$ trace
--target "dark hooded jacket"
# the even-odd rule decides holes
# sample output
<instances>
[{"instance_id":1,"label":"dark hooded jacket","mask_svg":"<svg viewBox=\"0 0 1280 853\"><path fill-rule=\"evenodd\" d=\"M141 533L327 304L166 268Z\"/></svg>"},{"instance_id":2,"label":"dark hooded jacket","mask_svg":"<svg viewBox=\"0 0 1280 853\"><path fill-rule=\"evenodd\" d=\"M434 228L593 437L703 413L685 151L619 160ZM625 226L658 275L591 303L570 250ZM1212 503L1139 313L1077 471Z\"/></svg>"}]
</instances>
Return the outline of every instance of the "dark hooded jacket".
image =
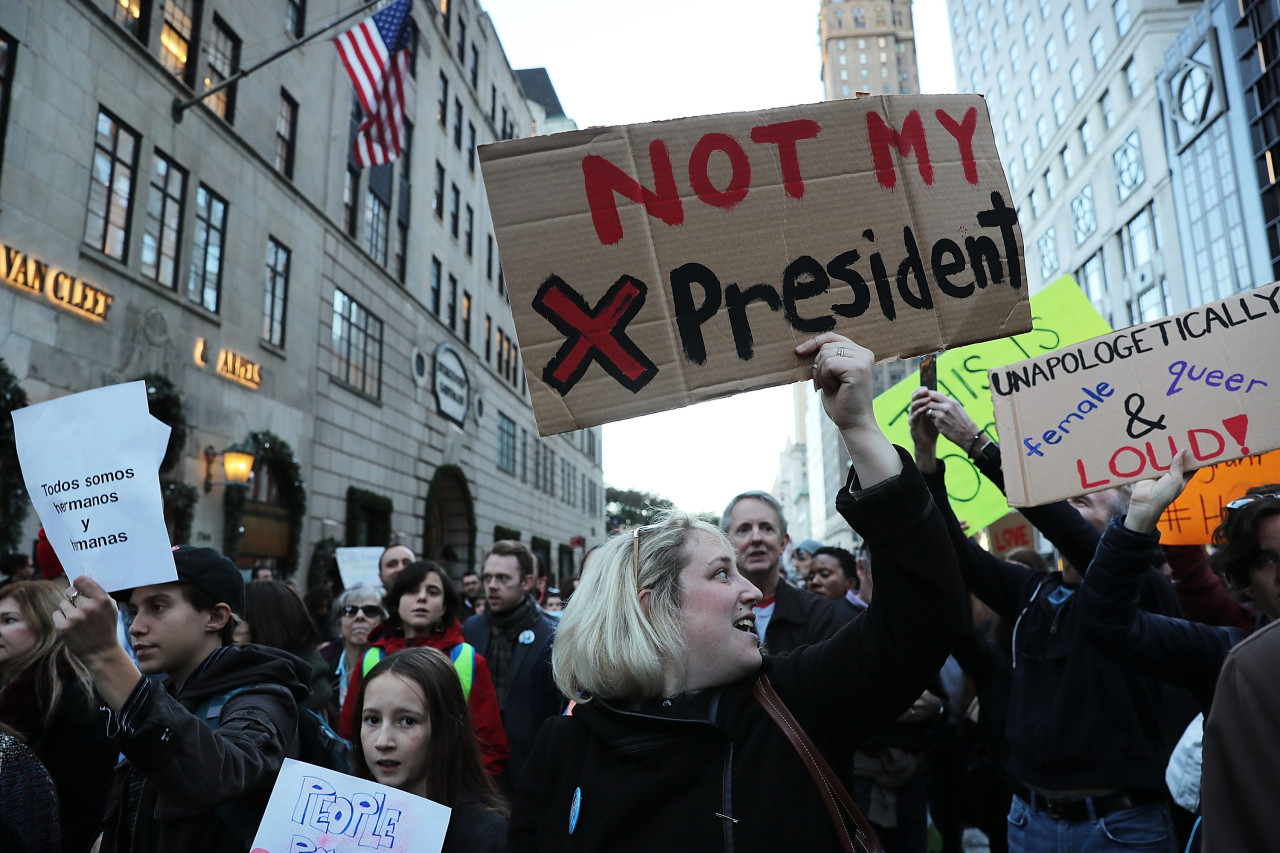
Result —
<instances>
[{"instance_id":1,"label":"dark hooded jacket","mask_svg":"<svg viewBox=\"0 0 1280 853\"><path fill-rule=\"evenodd\" d=\"M510 826L508 853L567 851L817 851L839 850L836 833L816 787L789 741L753 696L754 673L735 682L667 700L655 698L634 703L606 702L598 698L576 705L572 716L554 717L544 725L522 776ZM867 540L877 565L876 596L867 611L827 640L784 655L764 655L762 671L831 764L843 767L857 739L886 727L918 698L940 668L963 623L962 590L953 554L940 515L912 462L904 455L902 473L861 492L842 487L836 508Z\"/></svg>"},{"instance_id":2,"label":"dark hooded jacket","mask_svg":"<svg viewBox=\"0 0 1280 853\"><path fill-rule=\"evenodd\" d=\"M127 851L134 853L218 853L247 850L215 808L226 804L251 816L256 830L284 758L297 756L298 704L307 697L310 667L297 657L280 650L252 644L222 647L212 652L181 687L147 678L141 679L118 712L109 714L108 732L127 759L118 770L101 852ZM194 712L209 699L243 687L224 703L216 730Z\"/></svg>"}]
</instances>

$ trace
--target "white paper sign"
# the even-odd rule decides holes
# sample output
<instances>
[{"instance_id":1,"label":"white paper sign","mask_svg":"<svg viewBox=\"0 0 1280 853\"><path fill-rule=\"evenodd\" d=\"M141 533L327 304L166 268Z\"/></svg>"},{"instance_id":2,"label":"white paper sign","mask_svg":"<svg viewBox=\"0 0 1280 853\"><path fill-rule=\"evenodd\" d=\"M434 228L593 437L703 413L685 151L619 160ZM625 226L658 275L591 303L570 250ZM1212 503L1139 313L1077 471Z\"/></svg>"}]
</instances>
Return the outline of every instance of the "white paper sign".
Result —
<instances>
[{"instance_id":1,"label":"white paper sign","mask_svg":"<svg viewBox=\"0 0 1280 853\"><path fill-rule=\"evenodd\" d=\"M381 581L379 574L379 560L384 550L382 547L371 546L369 547L340 547L335 551L339 572L344 588L349 589L359 584L380 585Z\"/></svg>"},{"instance_id":2,"label":"white paper sign","mask_svg":"<svg viewBox=\"0 0 1280 853\"><path fill-rule=\"evenodd\" d=\"M158 474L170 429L149 414L143 380L68 395L12 412L15 441L27 491L68 579L87 574L109 591L178 580L164 517Z\"/></svg>"},{"instance_id":3,"label":"white paper sign","mask_svg":"<svg viewBox=\"0 0 1280 853\"><path fill-rule=\"evenodd\" d=\"M414 794L291 759L284 761L250 853L341 853L348 851L367 853L441 853L452 809Z\"/></svg>"}]
</instances>

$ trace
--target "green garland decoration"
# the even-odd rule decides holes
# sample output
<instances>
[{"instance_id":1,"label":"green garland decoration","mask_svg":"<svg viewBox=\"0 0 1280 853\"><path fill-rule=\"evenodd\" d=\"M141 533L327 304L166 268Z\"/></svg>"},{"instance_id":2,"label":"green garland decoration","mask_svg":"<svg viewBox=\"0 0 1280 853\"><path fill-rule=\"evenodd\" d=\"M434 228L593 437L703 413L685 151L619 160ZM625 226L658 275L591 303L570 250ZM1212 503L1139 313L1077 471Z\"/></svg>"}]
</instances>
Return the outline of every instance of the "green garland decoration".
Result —
<instances>
[{"instance_id":1,"label":"green garland decoration","mask_svg":"<svg viewBox=\"0 0 1280 853\"><path fill-rule=\"evenodd\" d=\"M23 526L30 504L23 480L17 454L11 412L29 405L27 395L18 383L17 378L0 358L0 551L7 552L19 549Z\"/></svg>"},{"instance_id":2,"label":"green garland decoration","mask_svg":"<svg viewBox=\"0 0 1280 853\"><path fill-rule=\"evenodd\" d=\"M281 577L287 578L296 572L300 563L301 535L307 502L306 491L300 468L288 443L269 431L251 433L248 442L255 450L255 467L260 464L265 465L270 471L279 491L282 503L288 512L289 526L289 544L281 569ZM240 538L243 534L243 517L248 494L247 486L227 486L224 497L224 554L234 561L238 555Z\"/></svg>"},{"instance_id":3,"label":"green garland decoration","mask_svg":"<svg viewBox=\"0 0 1280 853\"><path fill-rule=\"evenodd\" d=\"M467 519L468 543L464 571L475 569L473 564L477 536L475 510L465 473L458 465L445 465L438 467L432 479L427 498L424 521L424 553L429 558L436 552L442 543L432 542L431 520L439 500L440 489L446 477L452 477L459 487L465 504Z\"/></svg>"},{"instance_id":4,"label":"green garland decoration","mask_svg":"<svg viewBox=\"0 0 1280 853\"><path fill-rule=\"evenodd\" d=\"M174 544L185 544L190 542L193 526L194 508L199 496L199 490L194 486L175 481L161 481L162 497L164 509L174 520Z\"/></svg>"},{"instance_id":5,"label":"green garland decoration","mask_svg":"<svg viewBox=\"0 0 1280 853\"><path fill-rule=\"evenodd\" d=\"M393 503L391 499L368 490L350 486L347 491L347 507L345 540L347 547L355 547L363 544L384 546L391 542ZM356 532L361 514L370 519L370 527L368 533L368 542L362 543L357 541Z\"/></svg>"},{"instance_id":6,"label":"green garland decoration","mask_svg":"<svg viewBox=\"0 0 1280 853\"><path fill-rule=\"evenodd\" d=\"M165 454L160 465L160 474L168 473L180 462L187 440L189 429L181 396L172 382L164 374L151 372L138 377L146 383L149 413L172 428Z\"/></svg>"}]
</instances>

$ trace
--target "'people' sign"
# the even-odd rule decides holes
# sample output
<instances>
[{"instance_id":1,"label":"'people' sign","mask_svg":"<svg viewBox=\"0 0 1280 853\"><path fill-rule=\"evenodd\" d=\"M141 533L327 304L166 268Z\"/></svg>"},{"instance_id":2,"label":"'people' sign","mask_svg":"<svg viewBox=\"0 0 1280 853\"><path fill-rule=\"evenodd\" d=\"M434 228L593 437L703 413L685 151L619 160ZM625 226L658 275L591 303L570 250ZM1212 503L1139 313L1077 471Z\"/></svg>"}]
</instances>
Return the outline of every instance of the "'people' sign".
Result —
<instances>
[{"instance_id":1,"label":"'people' sign","mask_svg":"<svg viewBox=\"0 0 1280 853\"><path fill-rule=\"evenodd\" d=\"M1280 383L1277 335L1280 331L1280 283L1275 283L1191 310L1106 335L1052 353L993 370L989 374L1009 502L1012 506L1030 506L1161 475L1177 451L1188 450L1192 469L1280 448L1280 425L1275 416L1280 404Z\"/></svg>"},{"instance_id":2,"label":"'people' sign","mask_svg":"<svg viewBox=\"0 0 1280 853\"><path fill-rule=\"evenodd\" d=\"M412 793L291 759L285 759L251 848L251 853L349 853L440 853L451 815L450 808Z\"/></svg>"},{"instance_id":3,"label":"'people' sign","mask_svg":"<svg viewBox=\"0 0 1280 853\"><path fill-rule=\"evenodd\" d=\"M983 98L975 95L874 97L631 126L598 128L481 146L480 158L539 430L543 436L685 405L702 400L807 378L810 368L792 353L796 342L827 330L844 333L885 360L1014 334L1031 329L1021 236Z\"/></svg>"}]
</instances>

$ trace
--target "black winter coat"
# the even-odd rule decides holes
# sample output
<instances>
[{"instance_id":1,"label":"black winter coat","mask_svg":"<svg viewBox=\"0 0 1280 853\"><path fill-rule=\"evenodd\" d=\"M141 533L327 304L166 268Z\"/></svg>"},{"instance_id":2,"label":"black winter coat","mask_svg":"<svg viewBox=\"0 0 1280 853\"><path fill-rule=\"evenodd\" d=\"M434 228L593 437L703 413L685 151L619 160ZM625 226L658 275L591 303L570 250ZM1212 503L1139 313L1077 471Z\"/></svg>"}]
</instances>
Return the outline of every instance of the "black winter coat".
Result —
<instances>
[{"instance_id":1,"label":"black winter coat","mask_svg":"<svg viewBox=\"0 0 1280 853\"><path fill-rule=\"evenodd\" d=\"M597 699L576 706L573 715L554 718L544 725L525 770L512 815L508 849L512 853L531 851L735 851L820 851L837 849L836 834L813 782L786 737L753 697L754 676L668 701L652 699L624 709ZM762 669L832 766L844 767L858 738L883 729L916 700L937 673L962 625L963 591L939 513L911 460L902 451L903 473L863 491L841 490L836 507L869 544L877 569L876 596L867 611L826 641L781 656L765 655Z\"/></svg>"},{"instance_id":2,"label":"black winter coat","mask_svg":"<svg viewBox=\"0 0 1280 853\"><path fill-rule=\"evenodd\" d=\"M108 731L128 760L119 768L101 852L128 851L135 853L243 853L248 845L239 841L214 809L221 804L240 799L255 818L260 819L285 756L297 758L297 704L307 697L310 667L297 657L273 648L252 645L224 646L214 651L175 693L173 682L141 679L120 710L108 719ZM206 699L240 687L248 687L225 702L216 730L193 713Z\"/></svg>"}]
</instances>

